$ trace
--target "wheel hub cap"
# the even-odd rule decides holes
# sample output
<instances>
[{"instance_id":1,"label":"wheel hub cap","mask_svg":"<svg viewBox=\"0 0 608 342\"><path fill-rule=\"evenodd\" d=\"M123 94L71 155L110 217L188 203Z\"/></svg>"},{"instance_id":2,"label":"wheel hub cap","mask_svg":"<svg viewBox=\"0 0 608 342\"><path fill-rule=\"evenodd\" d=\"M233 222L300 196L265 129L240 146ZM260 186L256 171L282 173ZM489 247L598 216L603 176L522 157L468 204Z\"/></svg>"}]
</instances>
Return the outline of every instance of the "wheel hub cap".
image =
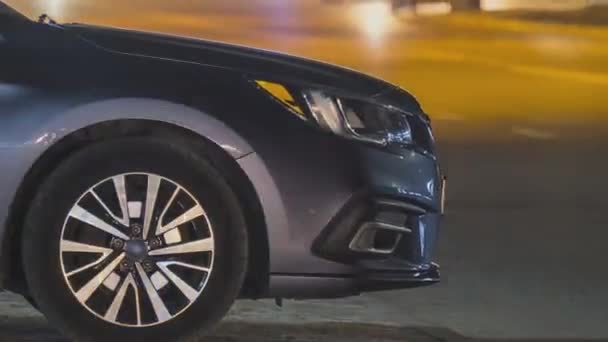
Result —
<instances>
[{"instance_id":1,"label":"wheel hub cap","mask_svg":"<svg viewBox=\"0 0 608 342\"><path fill-rule=\"evenodd\" d=\"M125 251L127 255L127 257L134 261L140 262L148 257L148 247L146 242L142 240L131 240L126 243L125 247Z\"/></svg>"}]
</instances>

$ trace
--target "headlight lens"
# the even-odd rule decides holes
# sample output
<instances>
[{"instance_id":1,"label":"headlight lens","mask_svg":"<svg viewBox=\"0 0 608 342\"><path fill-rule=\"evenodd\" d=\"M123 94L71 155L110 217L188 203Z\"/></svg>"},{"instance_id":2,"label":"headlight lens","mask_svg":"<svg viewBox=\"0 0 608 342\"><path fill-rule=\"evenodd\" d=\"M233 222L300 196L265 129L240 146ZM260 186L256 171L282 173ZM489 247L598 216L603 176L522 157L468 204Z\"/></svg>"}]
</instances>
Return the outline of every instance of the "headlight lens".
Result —
<instances>
[{"instance_id":1,"label":"headlight lens","mask_svg":"<svg viewBox=\"0 0 608 342\"><path fill-rule=\"evenodd\" d=\"M414 139L410 123L411 115L391 106L387 106L362 100L338 97L319 90L295 90L275 83L263 81L256 81L257 85L300 117L312 121L325 130L347 138L383 146L394 145L412 145Z\"/></svg>"},{"instance_id":2,"label":"headlight lens","mask_svg":"<svg viewBox=\"0 0 608 342\"><path fill-rule=\"evenodd\" d=\"M358 100L338 98L328 95L321 91L309 90L303 92L303 97L315 121L323 128L336 134L349 138L385 146L391 144L408 145L412 143L412 133L406 114L393 108Z\"/></svg>"}]
</instances>

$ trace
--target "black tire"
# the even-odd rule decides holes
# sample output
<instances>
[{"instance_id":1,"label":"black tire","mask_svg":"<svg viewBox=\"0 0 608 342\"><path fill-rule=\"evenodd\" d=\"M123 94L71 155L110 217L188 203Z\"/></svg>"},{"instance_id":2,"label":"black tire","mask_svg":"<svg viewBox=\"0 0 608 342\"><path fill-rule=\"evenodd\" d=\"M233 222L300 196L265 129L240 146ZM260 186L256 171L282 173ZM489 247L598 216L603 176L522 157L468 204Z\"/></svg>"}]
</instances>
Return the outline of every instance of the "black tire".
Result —
<instances>
[{"instance_id":1,"label":"black tire","mask_svg":"<svg viewBox=\"0 0 608 342\"><path fill-rule=\"evenodd\" d=\"M30 294L50 323L70 338L80 341L190 341L203 336L223 318L239 294L246 274L248 254L247 231L242 211L236 196L223 175L227 174L220 162L192 149L191 145L179 140L166 140L150 137L127 137L99 142L83 148L70 156L43 182L27 214L22 239L23 263ZM212 225L215 242L213 269L201 294L189 307L178 316L164 323L147 327L126 327L110 323L96 316L79 302L69 288L62 272L59 246L64 223L70 210L79 197L95 184L114 175L134 172L153 173L175 181L182 185L202 204Z\"/></svg>"}]
</instances>

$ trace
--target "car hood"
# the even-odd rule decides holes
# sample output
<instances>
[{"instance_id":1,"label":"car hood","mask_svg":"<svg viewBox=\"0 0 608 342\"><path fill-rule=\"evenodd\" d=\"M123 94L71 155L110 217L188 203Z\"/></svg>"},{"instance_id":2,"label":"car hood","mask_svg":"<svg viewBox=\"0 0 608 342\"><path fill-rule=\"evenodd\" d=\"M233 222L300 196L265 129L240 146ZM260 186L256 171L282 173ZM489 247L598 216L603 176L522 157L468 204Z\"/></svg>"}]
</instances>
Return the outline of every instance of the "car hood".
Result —
<instances>
[{"instance_id":1,"label":"car hood","mask_svg":"<svg viewBox=\"0 0 608 342\"><path fill-rule=\"evenodd\" d=\"M368 75L353 70L321 62L280 53L259 49L213 41L179 37L163 34L136 31L103 27L78 24L71 24L65 26L68 31L78 34L81 38L102 48L113 52L144 56L198 64L203 66L228 69L249 75L256 78L293 84L330 88L354 93L363 96L374 96L390 90L394 91L393 86L386 82Z\"/></svg>"}]
</instances>

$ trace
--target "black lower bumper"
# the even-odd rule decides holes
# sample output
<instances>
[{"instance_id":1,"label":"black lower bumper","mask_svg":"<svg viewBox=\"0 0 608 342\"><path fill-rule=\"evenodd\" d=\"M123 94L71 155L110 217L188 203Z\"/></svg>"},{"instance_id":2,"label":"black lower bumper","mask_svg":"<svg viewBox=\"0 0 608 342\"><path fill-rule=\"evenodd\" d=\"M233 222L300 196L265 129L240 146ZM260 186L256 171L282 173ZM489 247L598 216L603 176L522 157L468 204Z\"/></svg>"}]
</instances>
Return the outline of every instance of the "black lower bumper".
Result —
<instances>
[{"instance_id":1,"label":"black lower bumper","mask_svg":"<svg viewBox=\"0 0 608 342\"><path fill-rule=\"evenodd\" d=\"M421 265L414 265L395 260L395 261L384 262L379 265L376 265L361 272L357 279L357 287L361 292L376 291L411 288L426 286L434 284L440 281L440 275L439 266L435 264Z\"/></svg>"},{"instance_id":2,"label":"black lower bumper","mask_svg":"<svg viewBox=\"0 0 608 342\"><path fill-rule=\"evenodd\" d=\"M434 264L425 266L415 265L399 269L395 269L386 265L377 268L362 270L357 276L324 275L275 274L271 276L270 285L274 290L267 297L295 299L311 299L347 297L366 292L392 290L414 288L435 284L440 280L439 267Z\"/></svg>"}]
</instances>

